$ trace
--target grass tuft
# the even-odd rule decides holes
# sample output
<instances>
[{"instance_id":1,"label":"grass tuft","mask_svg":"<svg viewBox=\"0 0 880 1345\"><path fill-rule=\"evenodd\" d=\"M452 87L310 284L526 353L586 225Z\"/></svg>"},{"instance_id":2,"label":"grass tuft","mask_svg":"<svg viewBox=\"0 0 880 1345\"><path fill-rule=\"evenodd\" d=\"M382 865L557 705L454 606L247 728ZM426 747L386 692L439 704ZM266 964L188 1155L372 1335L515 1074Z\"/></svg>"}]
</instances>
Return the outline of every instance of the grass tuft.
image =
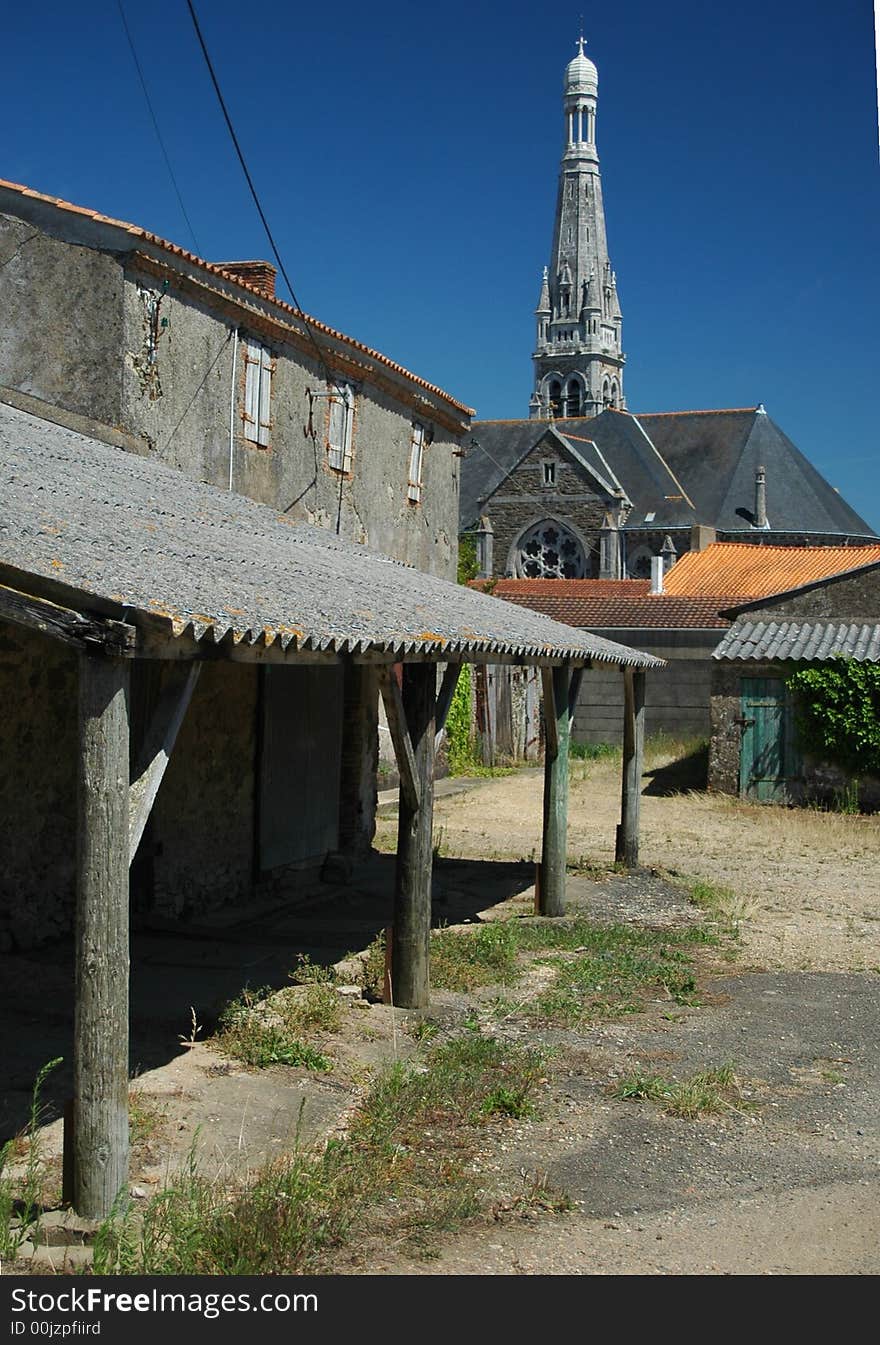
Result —
<instances>
[{"instance_id":1,"label":"grass tuft","mask_svg":"<svg viewBox=\"0 0 880 1345\"><path fill-rule=\"evenodd\" d=\"M680 1081L661 1075L635 1071L618 1082L611 1091L614 1097L629 1100L646 1100L662 1103L666 1113L689 1120L733 1110L742 1111L744 1107L739 1083L733 1065L728 1063L696 1074L687 1079Z\"/></svg>"}]
</instances>

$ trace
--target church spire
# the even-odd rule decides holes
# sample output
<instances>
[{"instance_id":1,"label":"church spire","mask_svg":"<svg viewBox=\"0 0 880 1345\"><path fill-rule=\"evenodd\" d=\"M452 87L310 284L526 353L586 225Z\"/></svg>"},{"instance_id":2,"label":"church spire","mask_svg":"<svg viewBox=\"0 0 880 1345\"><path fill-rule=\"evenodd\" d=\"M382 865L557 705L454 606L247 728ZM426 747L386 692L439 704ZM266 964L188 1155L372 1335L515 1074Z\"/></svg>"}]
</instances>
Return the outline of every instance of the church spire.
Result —
<instances>
[{"instance_id":1,"label":"church spire","mask_svg":"<svg viewBox=\"0 0 880 1345\"><path fill-rule=\"evenodd\" d=\"M577 41L578 52L566 68L563 89L565 143L561 162L551 261L545 272L537 316L534 392L530 404L531 415L592 416L608 406L623 407L623 354L621 342L622 319L615 276L608 255L596 135L598 73L595 65L585 54L582 34Z\"/></svg>"}]
</instances>

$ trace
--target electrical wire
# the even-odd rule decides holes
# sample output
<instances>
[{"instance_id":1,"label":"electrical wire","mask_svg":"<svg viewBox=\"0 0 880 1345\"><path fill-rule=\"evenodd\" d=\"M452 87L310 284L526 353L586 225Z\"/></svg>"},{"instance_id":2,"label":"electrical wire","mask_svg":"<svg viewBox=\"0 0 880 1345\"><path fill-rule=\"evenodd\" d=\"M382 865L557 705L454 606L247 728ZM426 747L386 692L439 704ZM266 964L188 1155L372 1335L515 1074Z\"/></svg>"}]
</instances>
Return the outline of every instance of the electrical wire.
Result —
<instances>
[{"instance_id":1,"label":"electrical wire","mask_svg":"<svg viewBox=\"0 0 880 1345\"><path fill-rule=\"evenodd\" d=\"M118 9L136 70L138 75L153 125L178 202L192 240L195 253L201 255L201 250L198 243L194 229L187 212L182 197L158 123L141 66L138 57L122 4L122 0L117 0Z\"/></svg>"},{"instance_id":2,"label":"electrical wire","mask_svg":"<svg viewBox=\"0 0 880 1345\"><path fill-rule=\"evenodd\" d=\"M199 23L192 0L186 0L192 23L222 112L239 161L274 257L291 296L294 306L303 322L328 382L334 381L323 352L298 300L275 242L231 120Z\"/></svg>"}]
</instances>

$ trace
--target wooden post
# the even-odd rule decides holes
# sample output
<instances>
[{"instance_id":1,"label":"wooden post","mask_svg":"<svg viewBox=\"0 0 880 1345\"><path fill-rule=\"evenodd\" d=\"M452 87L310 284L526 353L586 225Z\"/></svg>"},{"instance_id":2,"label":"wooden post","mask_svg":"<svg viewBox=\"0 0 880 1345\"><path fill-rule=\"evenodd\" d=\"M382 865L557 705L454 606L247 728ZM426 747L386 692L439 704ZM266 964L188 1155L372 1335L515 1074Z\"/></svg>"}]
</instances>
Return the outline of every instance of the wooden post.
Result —
<instances>
[{"instance_id":1,"label":"wooden post","mask_svg":"<svg viewBox=\"0 0 880 1345\"><path fill-rule=\"evenodd\" d=\"M622 783L621 821L617 829L615 858L629 868L637 867L639 860L639 836L641 781L643 767L644 731L645 671L624 668L624 719Z\"/></svg>"},{"instance_id":2,"label":"wooden post","mask_svg":"<svg viewBox=\"0 0 880 1345\"><path fill-rule=\"evenodd\" d=\"M400 789L392 964L393 1001L396 1006L419 1009L427 1007L429 998L429 943L431 920L432 839L434 764L436 666L432 663L404 664L402 699L417 786L417 798L414 805L411 790Z\"/></svg>"},{"instance_id":3,"label":"wooden post","mask_svg":"<svg viewBox=\"0 0 880 1345\"><path fill-rule=\"evenodd\" d=\"M545 761L543 811L543 834L540 888L540 911L541 915L558 916L565 914L565 885L566 877L570 718L569 700L570 686L570 672L567 667L541 670L544 691Z\"/></svg>"},{"instance_id":4,"label":"wooden post","mask_svg":"<svg viewBox=\"0 0 880 1345\"><path fill-rule=\"evenodd\" d=\"M129 1156L128 1107L129 870L129 662L115 657L90 653L79 656L79 728L76 934L75 943L73 1202L76 1213L88 1218L107 1217L119 1193L127 1188Z\"/></svg>"}]
</instances>

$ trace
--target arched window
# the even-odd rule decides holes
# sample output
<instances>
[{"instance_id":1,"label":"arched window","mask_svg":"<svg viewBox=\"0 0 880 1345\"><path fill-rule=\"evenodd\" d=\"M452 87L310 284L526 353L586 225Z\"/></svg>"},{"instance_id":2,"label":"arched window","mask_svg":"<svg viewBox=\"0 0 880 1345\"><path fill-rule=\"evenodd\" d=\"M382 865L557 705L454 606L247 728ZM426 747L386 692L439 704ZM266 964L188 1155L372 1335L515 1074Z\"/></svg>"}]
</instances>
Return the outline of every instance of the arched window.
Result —
<instances>
[{"instance_id":1,"label":"arched window","mask_svg":"<svg viewBox=\"0 0 880 1345\"><path fill-rule=\"evenodd\" d=\"M560 417L562 414L562 384L557 380L552 380L549 384L547 389L549 397L550 410L554 417Z\"/></svg>"},{"instance_id":2,"label":"arched window","mask_svg":"<svg viewBox=\"0 0 880 1345\"><path fill-rule=\"evenodd\" d=\"M611 397L611 405L613 408L617 408L619 404L619 390L617 382L613 381L611 385L610 395Z\"/></svg>"},{"instance_id":3,"label":"arched window","mask_svg":"<svg viewBox=\"0 0 880 1345\"><path fill-rule=\"evenodd\" d=\"M606 378L603 382L602 395L603 404L606 408L611 405L610 396L610 386L608 381Z\"/></svg>"},{"instance_id":4,"label":"arched window","mask_svg":"<svg viewBox=\"0 0 880 1345\"><path fill-rule=\"evenodd\" d=\"M579 417L583 415L582 392L580 383L575 379L571 379L567 385L566 396L566 414L570 417Z\"/></svg>"},{"instance_id":5,"label":"arched window","mask_svg":"<svg viewBox=\"0 0 880 1345\"><path fill-rule=\"evenodd\" d=\"M574 534L561 524L553 520L544 520L530 528L522 535L517 546L515 558L516 577L533 578L582 578L588 576L587 561L582 545Z\"/></svg>"},{"instance_id":6,"label":"arched window","mask_svg":"<svg viewBox=\"0 0 880 1345\"><path fill-rule=\"evenodd\" d=\"M637 546L627 557L626 568L628 579L651 579L651 560L654 553L647 545Z\"/></svg>"}]
</instances>

